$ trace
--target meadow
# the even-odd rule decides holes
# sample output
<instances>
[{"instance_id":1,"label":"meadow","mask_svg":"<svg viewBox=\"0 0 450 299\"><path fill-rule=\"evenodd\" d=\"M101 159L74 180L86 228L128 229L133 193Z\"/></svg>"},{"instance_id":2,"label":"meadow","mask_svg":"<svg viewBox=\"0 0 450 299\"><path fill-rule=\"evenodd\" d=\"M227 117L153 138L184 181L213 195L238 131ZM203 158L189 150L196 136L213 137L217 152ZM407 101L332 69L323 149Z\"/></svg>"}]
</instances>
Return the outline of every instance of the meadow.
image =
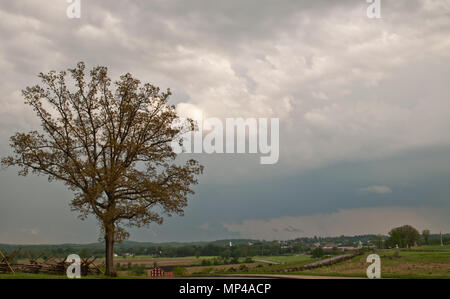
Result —
<instances>
[{"instance_id":1,"label":"meadow","mask_svg":"<svg viewBox=\"0 0 450 299\"><path fill-rule=\"evenodd\" d=\"M192 276L214 276L244 274L258 274L262 275L272 273L279 270L306 265L319 260L306 255L281 255L279 256L254 256L252 263L240 258L237 263L217 265L210 264L205 265L204 261L213 261L216 257L209 256L173 258L156 258L152 256L136 256L124 258L116 258L115 265L128 266L130 270L135 266L145 267L145 271L138 276L131 270L118 271L118 279L141 278L149 278L149 271L155 264L171 271L178 269L177 275ZM381 257L381 272L382 278L450 278L450 245L444 246L424 246L407 249L398 249L380 250L376 252ZM366 270L369 265L366 260L368 253L344 262L311 270L296 272L289 272L290 275L325 276L346 277L366 277ZM60 275L38 274L27 274L18 273L14 274L0 274L0 279L18 278L23 279L63 279L67 277ZM102 275L83 277L87 279L95 279L108 278ZM100 259L98 263L104 262Z\"/></svg>"},{"instance_id":2,"label":"meadow","mask_svg":"<svg viewBox=\"0 0 450 299\"><path fill-rule=\"evenodd\" d=\"M450 278L450 245L445 246L425 246L408 249L397 249L385 250L377 252L381 259L381 276L385 278ZM368 264L366 261L367 254L363 255L341 263L326 267L294 273L304 275L344 276L355 277L366 277L366 271Z\"/></svg>"}]
</instances>

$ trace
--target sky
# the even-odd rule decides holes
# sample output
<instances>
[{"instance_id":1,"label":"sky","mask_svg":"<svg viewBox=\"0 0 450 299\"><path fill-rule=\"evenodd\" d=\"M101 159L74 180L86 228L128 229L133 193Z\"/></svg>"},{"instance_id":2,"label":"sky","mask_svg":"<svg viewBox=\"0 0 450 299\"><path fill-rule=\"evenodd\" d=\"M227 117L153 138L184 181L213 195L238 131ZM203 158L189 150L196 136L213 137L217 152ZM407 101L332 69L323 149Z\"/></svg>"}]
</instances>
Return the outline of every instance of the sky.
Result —
<instances>
[{"instance_id":1,"label":"sky","mask_svg":"<svg viewBox=\"0 0 450 299\"><path fill-rule=\"evenodd\" d=\"M38 119L24 103L20 90L38 83L37 73L72 68L81 60L90 68L100 65L107 66L112 79L129 72L141 80L172 91L171 103L175 104L180 114L187 115L200 111L207 117L226 118L280 118L279 163L261 166L258 154L193 154L205 167L205 173L200 179L183 217L166 218L163 225L130 230L132 240L153 242L176 241L203 241L230 238L249 238L270 240L291 239L299 237L352 235L369 233L386 234L393 227L407 224L436 233L450 231L450 83L450 0L381 0L381 18L367 18L368 4L365 0L319 1L285 0L211 0L133 1L81 0L81 18L68 18L66 11L70 4L66 1L0 0L0 156L10 155L9 137L18 131L27 131L39 128ZM69 206L72 195L61 183L48 183L45 177L19 177L15 168L0 171L0 243L82 243L98 241L99 230L93 217L81 222Z\"/></svg>"}]
</instances>

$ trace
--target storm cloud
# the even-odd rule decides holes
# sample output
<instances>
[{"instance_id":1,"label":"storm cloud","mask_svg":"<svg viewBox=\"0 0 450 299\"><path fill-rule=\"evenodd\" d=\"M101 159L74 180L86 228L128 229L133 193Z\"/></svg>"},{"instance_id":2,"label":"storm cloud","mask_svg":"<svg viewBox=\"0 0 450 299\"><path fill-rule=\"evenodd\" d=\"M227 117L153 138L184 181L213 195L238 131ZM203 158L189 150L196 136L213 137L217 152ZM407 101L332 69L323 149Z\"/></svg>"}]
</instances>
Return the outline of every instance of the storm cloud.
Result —
<instances>
[{"instance_id":1,"label":"storm cloud","mask_svg":"<svg viewBox=\"0 0 450 299\"><path fill-rule=\"evenodd\" d=\"M0 8L0 105L0 156L9 154L8 139L14 132L35 129L39 124L33 112L23 104L20 90L37 82L37 73L71 68L79 61L85 61L89 67L105 64L113 77L129 72L140 79L173 91L172 102L180 107L202 111L206 117L280 117L280 159L277 165L261 166L255 156L224 155L200 156L207 169L185 218L168 220L167 226L134 232L131 237L142 240L215 239L247 232L229 224L257 220L270 225L276 217L338 212L344 207L350 212L368 205L395 205L407 209L419 206L431 209L444 204L443 211L450 214L447 202L441 202L449 190L442 181L449 180L450 112L450 0L382 0L381 19L369 19L366 14L368 3L364 0L328 1L272 0L218 1L204 0L176 1L81 1L81 19L67 19L65 0L36 1L1 1ZM90 241L96 236L89 229L95 222L80 223L70 212L67 204L72 195L56 183L52 193L42 178L21 178L11 169L0 173L0 242L37 242ZM272 226L288 235L301 228L292 221L285 227ZM278 191L273 209L262 184ZM370 231L385 233L385 227L373 222ZM214 212L220 207L230 212L217 219ZM272 230L265 236L263 231L251 235L275 239ZM30 208L37 201L40 205L34 214ZM391 173L400 173L386 182ZM417 172L405 171L412 166ZM316 234L328 232L318 229Z\"/></svg>"}]
</instances>

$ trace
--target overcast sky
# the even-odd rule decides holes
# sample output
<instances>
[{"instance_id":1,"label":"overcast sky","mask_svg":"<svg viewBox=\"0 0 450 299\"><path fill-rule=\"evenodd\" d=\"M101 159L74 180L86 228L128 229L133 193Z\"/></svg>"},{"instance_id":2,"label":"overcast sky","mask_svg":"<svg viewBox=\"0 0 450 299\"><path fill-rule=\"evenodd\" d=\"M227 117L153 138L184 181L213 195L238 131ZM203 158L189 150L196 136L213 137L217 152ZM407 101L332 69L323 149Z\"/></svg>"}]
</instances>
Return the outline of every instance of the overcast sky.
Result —
<instances>
[{"instance_id":1,"label":"overcast sky","mask_svg":"<svg viewBox=\"0 0 450 299\"><path fill-rule=\"evenodd\" d=\"M9 138L15 132L38 128L39 124L33 112L24 105L20 90L38 82L37 73L52 70L64 70L83 60L89 68L99 65L107 66L113 79L127 72L164 89L170 87L173 93L172 100L182 114L200 110L208 117L264 117L280 119L280 159L276 165L260 165L258 155L197 155L206 168L184 217L168 218L163 225L131 231L131 239L141 241L189 241L231 238L286 239L313 235L332 236L344 234L385 233L394 226L408 224L437 233L450 231L450 0L381 0L381 19L369 19L365 13L369 4L364 0L320 1L283 0L235 0L133 1L81 0L81 19L69 19L65 13L69 4L64 0L0 0L0 156L10 155ZM72 196L61 183L48 183L44 177L17 177L17 169L0 170L0 243L51 243L96 241L99 234L94 220L80 221L68 206Z\"/></svg>"}]
</instances>

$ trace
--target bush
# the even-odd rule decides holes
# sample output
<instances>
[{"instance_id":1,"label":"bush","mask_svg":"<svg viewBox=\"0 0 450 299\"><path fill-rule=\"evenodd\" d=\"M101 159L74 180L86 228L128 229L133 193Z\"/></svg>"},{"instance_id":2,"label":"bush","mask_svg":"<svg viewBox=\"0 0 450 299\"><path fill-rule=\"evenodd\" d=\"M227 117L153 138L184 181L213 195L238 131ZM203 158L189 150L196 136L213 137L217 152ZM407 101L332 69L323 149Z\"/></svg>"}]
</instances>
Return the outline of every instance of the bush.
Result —
<instances>
[{"instance_id":1,"label":"bush","mask_svg":"<svg viewBox=\"0 0 450 299\"><path fill-rule=\"evenodd\" d=\"M239 270L244 272L248 272L249 269L248 268L246 265L240 265Z\"/></svg>"},{"instance_id":2,"label":"bush","mask_svg":"<svg viewBox=\"0 0 450 299\"><path fill-rule=\"evenodd\" d=\"M211 265L211 261L207 259L203 259L201 262L201 265L204 266L210 266Z\"/></svg>"},{"instance_id":3,"label":"bush","mask_svg":"<svg viewBox=\"0 0 450 299\"><path fill-rule=\"evenodd\" d=\"M123 266L119 263L117 263L115 267L116 269L116 271L126 270L126 266L124 264Z\"/></svg>"},{"instance_id":4,"label":"bush","mask_svg":"<svg viewBox=\"0 0 450 299\"><path fill-rule=\"evenodd\" d=\"M246 263L254 263L254 260L250 257L246 257L244 261Z\"/></svg>"},{"instance_id":5,"label":"bush","mask_svg":"<svg viewBox=\"0 0 450 299\"><path fill-rule=\"evenodd\" d=\"M317 247L311 251L311 256L314 258L322 258L320 257L324 256L324 252L322 248L321 247Z\"/></svg>"},{"instance_id":6,"label":"bush","mask_svg":"<svg viewBox=\"0 0 450 299\"><path fill-rule=\"evenodd\" d=\"M131 273L134 275L141 276L145 274L146 274L146 266L144 264L138 265L139 264L135 264L132 266Z\"/></svg>"},{"instance_id":7,"label":"bush","mask_svg":"<svg viewBox=\"0 0 450 299\"><path fill-rule=\"evenodd\" d=\"M174 276L177 277L183 277L186 273L186 269L183 267L176 267L173 271Z\"/></svg>"}]
</instances>

